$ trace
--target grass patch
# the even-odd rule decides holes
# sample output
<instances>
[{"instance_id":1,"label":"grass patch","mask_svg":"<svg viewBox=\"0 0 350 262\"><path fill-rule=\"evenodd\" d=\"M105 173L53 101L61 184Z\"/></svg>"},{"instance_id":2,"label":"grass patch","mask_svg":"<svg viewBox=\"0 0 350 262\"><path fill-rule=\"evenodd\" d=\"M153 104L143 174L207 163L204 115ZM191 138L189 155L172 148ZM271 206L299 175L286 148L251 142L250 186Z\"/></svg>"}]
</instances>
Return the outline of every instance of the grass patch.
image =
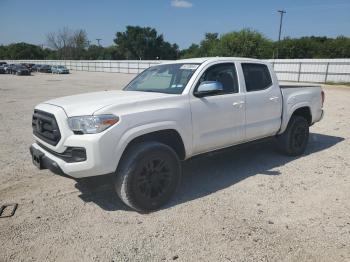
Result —
<instances>
[{"instance_id":1,"label":"grass patch","mask_svg":"<svg viewBox=\"0 0 350 262\"><path fill-rule=\"evenodd\" d=\"M340 85L350 87L350 82L326 82L326 85L335 85L339 86Z\"/></svg>"}]
</instances>

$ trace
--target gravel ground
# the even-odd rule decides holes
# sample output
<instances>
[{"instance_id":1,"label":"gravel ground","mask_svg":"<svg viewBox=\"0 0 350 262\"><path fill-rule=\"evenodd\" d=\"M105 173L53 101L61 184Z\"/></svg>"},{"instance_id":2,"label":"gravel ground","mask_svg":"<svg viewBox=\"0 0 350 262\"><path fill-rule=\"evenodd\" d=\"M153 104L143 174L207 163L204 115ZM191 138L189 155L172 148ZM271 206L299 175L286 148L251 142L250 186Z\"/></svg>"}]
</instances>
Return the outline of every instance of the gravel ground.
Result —
<instances>
[{"instance_id":1,"label":"gravel ground","mask_svg":"<svg viewBox=\"0 0 350 262\"><path fill-rule=\"evenodd\" d=\"M274 144L268 141L241 146L237 148L196 158L184 163L184 178L175 198L162 210L146 215L132 211L123 205L112 190L109 177L86 179L78 182L52 174L48 171L39 171L32 165L28 148L33 140L31 134L31 118L33 107L41 101L60 96L92 91L119 88L131 79L131 75L100 73L74 72L70 75L37 74L27 77L0 74L0 204L19 203L18 209L12 218L0 218L0 261L214 261L350 261L350 98L350 88L335 87L325 87L326 99L324 120L311 128L310 142L306 154L297 158L285 157L276 152Z\"/></svg>"}]
</instances>

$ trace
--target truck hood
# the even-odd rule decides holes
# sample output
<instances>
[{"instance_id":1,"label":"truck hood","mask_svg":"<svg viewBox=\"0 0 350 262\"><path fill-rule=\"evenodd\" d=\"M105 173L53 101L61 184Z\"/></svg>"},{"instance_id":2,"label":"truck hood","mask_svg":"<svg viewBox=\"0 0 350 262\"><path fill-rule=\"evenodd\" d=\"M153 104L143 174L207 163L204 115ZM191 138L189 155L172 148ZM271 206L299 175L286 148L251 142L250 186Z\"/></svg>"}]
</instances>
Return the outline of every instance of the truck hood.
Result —
<instances>
[{"instance_id":1,"label":"truck hood","mask_svg":"<svg viewBox=\"0 0 350 262\"><path fill-rule=\"evenodd\" d=\"M168 94L149 92L125 91L121 91L105 91L89 93L82 94L63 97L54 99L44 102L45 104L49 104L57 106L63 108L66 113L68 117L74 116L89 115L93 115L97 111L105 107L112 105L132 104L138 102L156 99L162 97L166 97L170 95Z\"/></svg>"}]
</instances>

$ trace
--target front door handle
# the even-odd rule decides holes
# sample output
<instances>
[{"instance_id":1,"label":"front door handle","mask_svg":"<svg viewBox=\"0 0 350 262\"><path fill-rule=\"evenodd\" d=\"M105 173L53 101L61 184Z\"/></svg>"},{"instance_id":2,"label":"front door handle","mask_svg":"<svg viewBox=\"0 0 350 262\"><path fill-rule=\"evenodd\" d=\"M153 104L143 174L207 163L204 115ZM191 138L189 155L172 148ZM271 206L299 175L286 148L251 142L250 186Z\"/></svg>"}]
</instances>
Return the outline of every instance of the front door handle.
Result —
<instances>
[{"instance_id":1,"label":"front door handle","mask_svg":"<svg viewBox=\"0 0 350 262\"><path fill-rule=\"evenodd\" d=\"M280 98L276 96L272 97L270 97L269 100L272 101L276 101Z\"/></svg>"}]
</instances>

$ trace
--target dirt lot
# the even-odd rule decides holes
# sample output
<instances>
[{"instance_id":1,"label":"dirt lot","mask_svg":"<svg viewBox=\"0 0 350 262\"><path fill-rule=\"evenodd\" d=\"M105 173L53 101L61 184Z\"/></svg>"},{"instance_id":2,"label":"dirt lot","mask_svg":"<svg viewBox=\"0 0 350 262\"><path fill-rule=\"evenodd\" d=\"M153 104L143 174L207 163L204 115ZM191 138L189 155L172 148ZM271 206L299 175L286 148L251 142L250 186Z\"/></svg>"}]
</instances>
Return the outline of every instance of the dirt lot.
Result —
<instances>
[{"instance_id":1,"label":"dirt lot","mask_svg":"<svg viewBox=\"0 0 350 262\"><path fill-rule=\"evenodd\" d=\"M109 178L83 180L79 182L54 175L48 171L39 171L32 165L28 148L32 142L31 129L31 117L33 108L37 103L54 97L90 91L120 88L133 76L119 74L74 72L70 75L37 74L29 77L0 75L0 203L19 203L15 216L0 219L0 261L168 261L172 260L183 261L350 261L350 88L332 87L326 88L326 114L323 121L312 127L309 147L304 157L294 158L281 156L270 142L256 143L184 162L184 178L176 197L162 210L147 215L139 214L127 208L119 201L109 184Z\"/></svg>"}]
</instances>

